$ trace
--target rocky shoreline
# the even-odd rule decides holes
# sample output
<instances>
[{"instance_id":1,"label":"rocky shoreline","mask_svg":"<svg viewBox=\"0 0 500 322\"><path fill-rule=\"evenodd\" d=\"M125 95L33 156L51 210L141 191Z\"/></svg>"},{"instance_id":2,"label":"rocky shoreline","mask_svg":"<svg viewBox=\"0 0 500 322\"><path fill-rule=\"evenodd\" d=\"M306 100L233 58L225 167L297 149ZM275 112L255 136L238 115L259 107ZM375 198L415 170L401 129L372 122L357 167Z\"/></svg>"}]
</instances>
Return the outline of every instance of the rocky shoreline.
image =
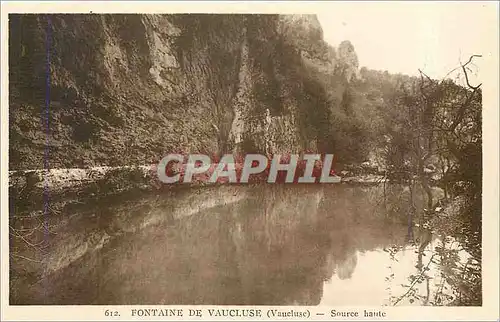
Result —
<instances>
[{"instance_id":1,"label":"rocky shoreline","mask_svg":"<svg viewBox=\"0 0 500 322\"><path fill-rule=\"evenodd\" d=\"M30 186L40 189L47 189L53 192L59 191L65 189L70 189L79 186L90 185L104 179L111 174L119 175L120 174L133 173L137 174L136 178L138 182L145 186L146 183L151 183L155 181L156 169L156 165L144 165L140 166L119 166L117 167L105 166L86 168L59 168L46 170L42 169L9 171L9 187L15 187L20 188L24 186ZM389 181L384 175L376 174L372 174L354 175L351 174L347 175L340 175L340 182L352 184L356 183L373 184L383 183ZM206 185L207 183L194 182L190 185ZM157 187L157 183L154 187Z\"/></svg>"}]
</instances>

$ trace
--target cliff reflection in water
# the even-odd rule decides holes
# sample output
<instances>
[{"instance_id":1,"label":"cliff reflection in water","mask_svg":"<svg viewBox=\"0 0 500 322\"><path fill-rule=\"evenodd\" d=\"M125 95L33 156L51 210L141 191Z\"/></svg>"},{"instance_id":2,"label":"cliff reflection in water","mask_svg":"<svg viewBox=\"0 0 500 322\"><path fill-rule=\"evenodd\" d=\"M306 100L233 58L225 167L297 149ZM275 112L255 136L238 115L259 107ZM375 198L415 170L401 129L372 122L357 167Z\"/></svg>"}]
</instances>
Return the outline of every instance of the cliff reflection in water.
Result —
<instances>
[{"instance_id":1,"label":"cliff reflection in water","mask_svg":"<svg viewBox=\"0 0 500 322\"><path fill-rule=\"evenodd\" d=\"M108 226L126 226L123 221L142 223L142 228L135 231L124 229L101 248L87 254L39 283L40 298L30 295L30 302L53 304L175 304L294 305L343 304L346 295L351 304L382 304L389 296L383 283L372 289L372 281L386 278L384 269L390 260L383 248L406 243L407 229L405 216L388 215L405 207L399 190L394 191L392 203L382 206L379 201L380 189L371 187L270 185L268 186L223 188L210 188L200 195L188 192L166 200L156 198L155 210L151 211L151 204L136 208L128 206L116 214L105 213L112 217ZM334 286L340 281L352 281L344 291L349 295L337 294ZM384 254L375 263L370 261L374 254Z\"/></svg>"}]
</instances>

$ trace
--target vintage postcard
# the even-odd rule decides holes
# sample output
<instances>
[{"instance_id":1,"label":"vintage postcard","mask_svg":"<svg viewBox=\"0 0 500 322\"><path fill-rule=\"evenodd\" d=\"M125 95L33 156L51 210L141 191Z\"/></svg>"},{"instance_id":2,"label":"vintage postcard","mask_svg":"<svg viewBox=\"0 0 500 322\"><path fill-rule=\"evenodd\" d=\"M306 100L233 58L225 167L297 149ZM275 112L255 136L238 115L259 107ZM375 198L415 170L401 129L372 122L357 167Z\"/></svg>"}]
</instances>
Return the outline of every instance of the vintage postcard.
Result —
<instances>
[{"instance_id":1,"label":"vintage postcard","mask_svg":"<svg viewBox=\"0 0 500 322\"><path fill-rule=\"evenodd\" d=\"M239 320L383 320L499 320L499 95L498 2L338 2L6 2L1 2L2 44L1 167L2 321Z\"/></svg>"}]
</instances>

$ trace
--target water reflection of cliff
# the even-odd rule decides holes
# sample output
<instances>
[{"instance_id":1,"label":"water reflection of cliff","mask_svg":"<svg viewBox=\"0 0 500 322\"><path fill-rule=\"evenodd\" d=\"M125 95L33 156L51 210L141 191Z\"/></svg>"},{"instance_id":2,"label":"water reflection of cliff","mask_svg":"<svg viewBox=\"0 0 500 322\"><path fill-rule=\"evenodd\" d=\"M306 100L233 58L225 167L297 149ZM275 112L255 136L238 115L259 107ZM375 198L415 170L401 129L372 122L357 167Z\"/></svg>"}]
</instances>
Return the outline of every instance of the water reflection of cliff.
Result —
<instances>
[{"instance_id":1,"label":"water reflection of cliff","mask_svg":"<svg viewBox=\"0 0 500 322\"><path fill-rule=\"evenodd\" d=\"M240 187L228 193L211 197L210 192L201 198L187 197L168 201L151 211L151 204L132 210L134 218L125 209L110 221L125 227L124 221L141 222L143 228L137 230L125 229L99 250L90 253L38 283L38 290L24 301L32 303L71 304L205 304L318 305L323 297L323 284L335 274L339 279L349 279L356 269L358 253L394 243L403 243L406 231L404 226L385 219L385 212L375 206L378 192L372 188L333 186L276 186ZM209 202L209 206L200 207L200 203Z\"/></svg>"}]
</instances>

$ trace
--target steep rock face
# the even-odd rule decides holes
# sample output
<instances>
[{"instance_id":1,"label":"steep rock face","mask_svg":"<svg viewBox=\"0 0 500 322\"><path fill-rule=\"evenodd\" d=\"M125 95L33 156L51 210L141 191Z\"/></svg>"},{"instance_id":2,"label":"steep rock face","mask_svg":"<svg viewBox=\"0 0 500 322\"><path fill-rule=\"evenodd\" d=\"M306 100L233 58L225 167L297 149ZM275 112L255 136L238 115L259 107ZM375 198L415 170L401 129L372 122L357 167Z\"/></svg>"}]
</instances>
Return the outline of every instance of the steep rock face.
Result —
<instances>
[{"instance_id":1,"label":"steep rock face","mask_svg":"<svg viewBox=\"0 0 500 322\"><path fill-rule=\"evenodd\" d=\"M350 41L344 41L340 43L338 49L338 53L339 57L337 65L338 70L342 73L345 78L349 81L355 76L359 77L358 72L359 63L357 56L355 52L354 47Z\"/></svg>"},{"instance_id":2,"label":"steep rock face","mask_svg":"<svg viewBox=\"0 0 500 322\"><path fill-rule=\"evenodd\" d=\"M340 88L334 99L341 98L341 86L349 79L338 73L336 52L323 41L321 28L315 16L236 15L12 15L9 22L10 110L10 136L9 165L11 170L29 168L143 164L154 162L171 152L193 152L217 154L235 151L271 153L300 151L307 148L320 148L329 140L327 126L317 126L318 122L328 116L331 99L326 89Z\"/></svg>"}]
</instances>

